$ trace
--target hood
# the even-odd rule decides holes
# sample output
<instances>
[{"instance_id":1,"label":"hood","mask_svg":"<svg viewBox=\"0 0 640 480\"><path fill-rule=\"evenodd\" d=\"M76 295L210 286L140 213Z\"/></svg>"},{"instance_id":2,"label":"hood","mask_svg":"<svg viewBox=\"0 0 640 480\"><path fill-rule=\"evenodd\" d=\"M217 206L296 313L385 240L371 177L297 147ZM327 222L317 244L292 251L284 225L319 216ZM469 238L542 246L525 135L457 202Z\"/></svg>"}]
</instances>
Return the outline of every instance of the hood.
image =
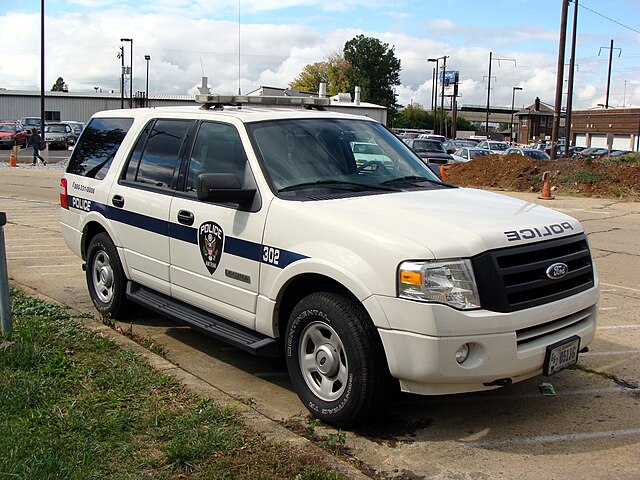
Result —
<instances>
[{"instance_id":1,"label":"hood","mask_svg":"<svg viewBox=\"0 0 640 480\"><path fill-rule=\"evenodd\" d=\"M0 138L11 137L15 136L14 135L14 133L12 132L0 132Z\"/></svg>"},{"instance_id":2,"label":"hood","mask_svg":"<svg viewBox=\"0 0 640 480\"><path fill-rule=\"evenodd\" d=\"M308 213L318 219L323 218L327 228L346 233L350 230L379 238L381 242L403 249L408 258L424 258L428 251L435 258L470 257L488 250L552 239L576 234L584 231L578 221L562 213L536 204L489 192L471 189L457 189L419 191L358 197L346 200L307 202Z\"/></svg>"}]
</instances>

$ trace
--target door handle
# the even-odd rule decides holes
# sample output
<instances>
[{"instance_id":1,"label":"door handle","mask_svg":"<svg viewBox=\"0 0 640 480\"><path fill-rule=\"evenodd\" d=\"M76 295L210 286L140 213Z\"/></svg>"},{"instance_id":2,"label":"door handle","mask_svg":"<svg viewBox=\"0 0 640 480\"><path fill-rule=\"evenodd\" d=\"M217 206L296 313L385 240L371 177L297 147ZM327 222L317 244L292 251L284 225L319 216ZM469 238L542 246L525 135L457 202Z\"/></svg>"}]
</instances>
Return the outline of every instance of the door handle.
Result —
<instances>
[{"instance_id":1,"label":"door handle","mask_svg":"<svg viewBox=\"0 0 640 480\"><path fill-rule=\"evenodd\" d=\"M180 210L177 215L178 221L182 224L189 225L189 226L193 224L194 222L194 217L193 213L185 210Z\"/></svg>"},{"instance_id":2,"label":"door handle","mask_svg":"<svg viewBox=\"0 0 640 480\"><path fill-rule=\"evenodd\" d=\"M112 198L112 204L116 207L120 208L124 207L125 201L124 197L123 197L120 195L114 195Z\"/></svg>"}]
</instances>

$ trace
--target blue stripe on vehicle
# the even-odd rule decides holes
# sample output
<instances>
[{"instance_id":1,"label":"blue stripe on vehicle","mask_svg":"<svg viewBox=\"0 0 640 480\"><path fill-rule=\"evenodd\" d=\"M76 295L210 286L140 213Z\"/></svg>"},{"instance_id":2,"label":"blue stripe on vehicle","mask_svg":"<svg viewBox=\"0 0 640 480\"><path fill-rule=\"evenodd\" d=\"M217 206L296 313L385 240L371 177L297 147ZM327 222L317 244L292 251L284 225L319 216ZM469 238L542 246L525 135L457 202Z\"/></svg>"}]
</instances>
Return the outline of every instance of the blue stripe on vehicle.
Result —
<instances>
[{"instance_id":1,"label":"blue stripe on vehicle","mask_svg":"<svg viewBox=\"0 0 640 480\"><path fill-rule=\"evenodd\" d=\"M162 220L97 202L69 195L69 208L82 211L91 211L96 212L111 220L196 245L198 245L198 228ZM293 263L309 257L300 254L275 247L249 241L234 237L225 236L224 245L224 253L259 262L279 268L284 268ZM263 252L269 249L279 250L279 260L277 264L264 260Z\"/></svg>"}]
</instances>

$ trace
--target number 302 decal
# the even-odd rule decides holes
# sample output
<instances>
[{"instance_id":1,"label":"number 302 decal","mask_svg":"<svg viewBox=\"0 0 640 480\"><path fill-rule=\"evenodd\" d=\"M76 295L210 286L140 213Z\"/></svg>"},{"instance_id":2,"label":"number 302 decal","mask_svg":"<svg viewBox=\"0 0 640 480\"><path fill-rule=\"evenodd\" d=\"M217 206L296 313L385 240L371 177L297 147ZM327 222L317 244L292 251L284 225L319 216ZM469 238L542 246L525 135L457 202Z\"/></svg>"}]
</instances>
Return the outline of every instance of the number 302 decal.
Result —
<instances>
[{"instance_id":1,"label":"number 302 decal","mask_svg":"<svg viewBox=\"0 0 640 480\"><path fill-rule=\"evenodd\" d=\"M276 248L265 246L263 246L263 251L262 262L274 265L279 265L280 250Z\"/></svg>"}]
</instances>

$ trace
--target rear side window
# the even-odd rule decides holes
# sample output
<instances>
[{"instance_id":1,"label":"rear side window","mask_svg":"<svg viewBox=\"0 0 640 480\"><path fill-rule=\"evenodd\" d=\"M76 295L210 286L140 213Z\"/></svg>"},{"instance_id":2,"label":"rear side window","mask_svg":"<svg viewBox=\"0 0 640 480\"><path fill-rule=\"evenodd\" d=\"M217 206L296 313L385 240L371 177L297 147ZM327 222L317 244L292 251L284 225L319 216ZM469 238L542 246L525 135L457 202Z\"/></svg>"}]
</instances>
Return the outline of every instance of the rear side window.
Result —
<instances>
[{"instance_id":1,"label":"rear side window","mask_svg":"<svg viewBox=\"0 0 640 480\"><path fill-rule=\"evenodd\" d=\"M159 119L146 126L143 134L138 140L122 180L163 188L171 188L175 171L177 167L183 145L192 122L188 120Z\"/></svg>"},{"instance_id":2,"label":"rear side window","mask_svg":"<svg viewBox=\"0 0 640 480\"><path fill-rule=\"evenodd\" d=\"M100 180L106 176L115 155L133 122L132 118L93 118L85 128L78 143L75 147L70 159L66 172Z\"/></svg>"}]
</instances>

